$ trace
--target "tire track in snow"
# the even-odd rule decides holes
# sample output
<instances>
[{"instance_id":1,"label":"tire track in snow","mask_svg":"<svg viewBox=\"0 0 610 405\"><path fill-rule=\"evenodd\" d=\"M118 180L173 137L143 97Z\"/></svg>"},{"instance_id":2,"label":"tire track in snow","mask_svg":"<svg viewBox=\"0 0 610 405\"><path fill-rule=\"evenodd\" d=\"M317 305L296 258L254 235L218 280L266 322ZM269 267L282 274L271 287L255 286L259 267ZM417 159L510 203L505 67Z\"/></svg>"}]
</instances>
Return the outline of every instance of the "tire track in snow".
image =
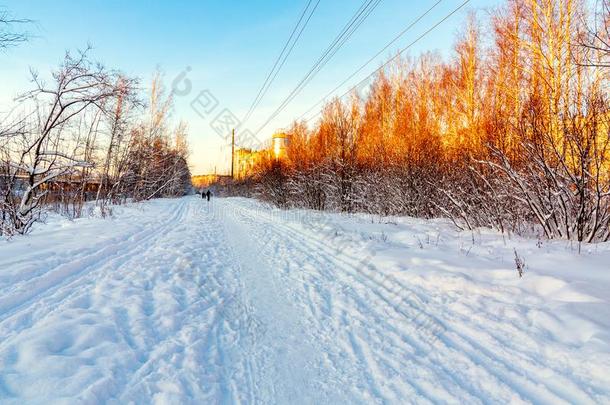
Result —
<instances>
[{"instance_id":1,"label":"tire track in snow","mask_svg":"<svg viewBox=\"0 0 610 405\"><path fill-rule=\"evenodd\" d=\"M122 265L130 259L137 256L151 246L162 233L157 233L146 228L133 234L126 235L121 241L134 240L134 244L127 244L122 249L118 248L123 242L113 244L117 249L115 254L104 257L96 254L96 260L91 262L88 266L44 289L16 305L8 312L0 316L0 349L10 345L14 337L38 323L67 307L72 303L88 295L88 288L92 288L97 281L96 276L101 273L102 278L109 275L102 272ZM172 211L172 215L164 224L163 229L167 229L185 212L182 204L178 210ZM81 262L83 256L66 263L70 265ZM64 264L59 264L53 270L49 270L45 274L52 272ZM47 274L50 279L55 280L54 274ZM97 269L96 264L102 264ZM82 286L88 287L83 290Z\"/></svg>"},{"instance_id":2,"label":"tire track in snow","mask_svg":"<svg viewBox=\"0 0 610 405\"><path fill-rule=\"evenodd\" d=\"M263 380L266 375L266 361L265 354L260 345L267 328L254 313L251 302L246 293L246 287L243 277L243 264L239 261L240 257L235 251L228 235L226 224L221 218L215 218L215 201L206 207L208 215L207 219L212 222L210 226L216 230L216 242L226 250L227 262L232 264L226 266L225 272L231 274L236 286L236 290L232 292L223 310L225 317L229 316L235 323L231 330L237 334L234 345L243 367L241 381L237 383L233 378L227 378L233 390L232 402L243 403L263 403L271 401ZM242 386L246 387L245 391Z\"/></svg>"},{"instance_id":3,"label":"tire track in snow","mask_svg":"<svg viewBox=\"0 0 610 405\"><path fill-rule=\"evenodd\" d=\"M316 250L309 249L305 241L301 239L289 236L274 229L274 225L269 224L273 219L264 226L261 224L253 224L254 215L246 214L241 217L243 221L251 223L252 232L255 233L255 229L265 229L265 231L271 231L276 233L275 239L269 235L260 236L256 239L267 241L265 247L274 241L290 241L290 254L293 260L280 264L279 268L286 268L298 261L299 253L303 254L301 263L317 264L317 270L327 272L324 284L326 288L333 287L339 280L334 277L335 273L330 270L336 266L330 261L324 262L325 257L321 255L313 255L311 252ZM393 327L386 325L389 329L379 334L392 334L398 337L398 341L409 342L410 347L414 347L414 341L406 334ZM424 387L418 386L414 381L409 381L412 390L422 393L426 391ZM361 296L353 299L351 310L364 302ZM373 311L367 306L367 311L375 314L373 319L382 322L383 316L379 315L377 311ZM319 330L324 329L321 322L316 319L310 326ZM370 314L361 314L361 319L369 324L372 320ZM333 366L339 373L345 365L340 361ZM323 341L326 336L312 335L311 339L314 341ZM372 376L368 375L364 377L365 384L369 383L373 380ZM330 340L326 339L328 345L336 345L336 341L331 338ZM340 328L352 328L350 324L343 322ZM302 279L297 280L293 279L290 281L297 281L297 284L304 284L306 281ZM351 287L353 283L349 283L345 291L354 291ZM375 329L378 325L370 324L366 326ZM355 363L361 362L362 358L358 359L354 358ZM328 350L329 346L324 346L320 350ZM353 352L357 354L361 350L354 349ZM383 397L377 400L384 401L388 399ZM350 386L348 382L343 381L342 384ZM236 212L240 212L240 208L236 208ZM331 263L331 269L326 265ZM313 285L320 285L319 281ZM420 365L425 368L425 363ZM397 393L396 398L401 398ZM368 394L367 389L363 393ZM311 275L318 276L312 272ZM318 318L313 315L313 319ZM342 357L337 355L338 358Z\"/></svg>"},{"instance_id":4,"label":"tire track in snow","mask_svg":"<svg viewBox=\"0 0 610 405\"><path fill-rule=\"evenodd\" d=\"M21 306L40 297L45 293L62 287L66 283L83 275L90 269L95 269L96 264L105 263L109 259L114 260L130 254L132 250L146 248L144 244L157 237L162 236L163 233L152 227L144 227L144 229L133 234L124 235L119 238L111 238L99 251L99 247L88 249L82 252L80 257L58 265L33 279L24 280L22 284L13 287L18 292L0 298L0 323L5 319L5 315L9 315ZM173 212L173 216L164 223L163 229L167 229L177 222L184 210L184 203L182 203L179 210ZM27 290L23 291L26 286Z\"/></svg>"},{"instance_id":5,"label":"tire track in snow","mask_svg":"<svg viewBox=\"0 0 610 405\"><path fill-rule=\"evenodd\" d=\"M202 289L196 293L201 297L189 305L188 313L192 313L193 322L186 322L186 326L197 324L191 334L199 337L183 339L176 335L182 335L180 331L174 336L156 344L156 356L151 358L134 371L117 398L122 403L139 398L150 390L148 386L153 384L155 371L166 367L167 358L171 356L173 350L172 345L185 346L190 353L190 359L184 359L185 363L200 369L191 376L197 383L198 387L193 389L208 389L195 397L200 398L209 398L208 402L233 403L244 403L261 402L253 371L260 371L254 360L248 357L248 331L246 325L250 324L248 307L242 300L242 284L230 250L226 245L222 226L204 210L200 211L179 249L189 253L198 263L188 264L189 272L178 282L191 283ZM205 312L209 314L207 322L195 321L197 313ZM191 206L200 206L199 200L194 200ZM205 261L209 262L206 266L199 264Z\"/></svg>"},{"instance_id":6,"label":"tire track in snow","mask_svg":"<svg viewBox=\"0 0 610 405\"><path fill-rule=\"evenodd\" d=\"M84 277L88 277L104 269L111 269L146 251L158 239L179 220L185 211L186 202L181 201L180 205L177 210L172 210L170 218L164 221L159 232L159 227L146 227L132 234L128 234L118 238L111 238L106 245L100 252L94 247L87 250L90 256L84 251L79 258L57 265L34 280L24 281L28 290L0 298L0 336L4 336L0 344L0 349L10 343L12 337L47 317L84 294L82 290L76 286L87 281L91 283L96 280L83 280ZM28 322L10 322L15 318L24 318L24 311L28 314L25 318ZM59 299L53 295L62 293L66 294ZM37 316L33 317L34 312Z\"/></svg>"},{"instance_id":7,"label":"tire track in snow","mask_svg":"<svg viewBox=\"0 0 610 405\"><path fill-rule=\"evenodd\" d=\"M495 349L493 352L464 333L459 333L456 327L450 327L446 334L441 335L441 339L446 347L459 349L460 353L468 354L472 364L488 364L487 371L496 377L497 381L507 385L514 391L519 393L526 398L535 398L550 402L593 403L594 401L590 395L564 377L559 367L553 369L554 377L548 376L549 364L553 363L548 361L543 364L530 357L525 359L518 367L514 364L514 355L509 358L498 354L506 352L505 345L491 331L478 328L478 332L486 335ZM430 315L435 318L435 322L442 322L433 313L444 316L443 324L449 324L452 319L461 318L463 327L467 329L474 327L467 318L461 317L454 313L448 314L444 305L431 294L425 295L401 284L401 289L419 296L422 303L426 297L433 298L425 303L429 306ZM310 249L326 250L330 255L322 257L332 257L333 261L342 263L346 265L337 267L346 270L350 268L381 289L387 289L387 287L363 272L356 259L352 261L352 265L347 261L333 255L327 245L321 244L318 240L308 237ZM276 224L276 227L280 227L301 242L305 235L287 226ZM512 346L512 350L518 351L520 349ZM534 373L544 377L535 377ZM465 384L470 384L470 380L466 380ZM587 385L587 381L582 381L583 385ZM283 237L286 233L279 232Z\"/></svg>"},{"instance_id":8,"label":"tire track in snow","mask_svg":"<svg viewBox=\"0 0 610 405\"><path fill-rule=\"evenodd\" d=\"M509 386L514 391L520 393L523 398L535 398L550 402L593 402L592 398L575 386L571 390L550 378L535 379L532 375L524 372L533 368L539 368L541 373L545 373L547 365L537 364L534 359L528 359L529 363L517 368L510 359L503 358L498 356L498 351L491 352L466 335L458 333L455 328L451 328L441 339L446 347L458 349L460 354L467 354L472 364L487 364L486 370L496 377L497 381ZM372 283L383 289L386 287L362 272L360 267L356 265L353 270ZM437 302L428 302L430 312L441 314L447 311ZM478 330L492 337L494 346L502 352L503 345L496 341L489 331ZM566 384L571 385L567 379L563 378L558 370L553 370L556 372L555 379L559 378L564 380ZM325 245L319 244L317 240L311 239L309 241L315 243L318 249L326 249ZM421 293L416 292L412 289L402 286L406 290L421 297ZM456 318L453 313L449 316L445 316L445 321ZM469 385L471 380L464 381ZM463 319L468 326L467 319ZM544 392L539 392L542 387Z\"/></svg>"},{"instance_id":9,"label":"tire track in snow","mask_svg":"<svg viewBox=\"0 0 610 405\"><path fill-rule=\"evenodd\" d=\"M544 378L536 377L531 373L520 371L535 368L540 370L536 373L544 372L545 366L530 358L530 363L518 369L507 359L497 356L497 352L492 353L466 336L457 332L455 328L451 328L447 333L441 336L442 347L434 347L436 351L446 351L448 355L458 355L472 367L481 367L476 365L484 364L486 372L495 379L495 383L506 385L514 392L519 392L523 398L536 398L547 401L594 402L588 394L573 385L570 390L556 382L548 381ZM388 288L363 272L358 266L357 260L342 259L326 244L320 243L320 241L293 229L288 225L280 224L272 218L267 218L266 223L269 229L273 229L280 240L291 239L294 248L301 249L309 261L315 261L323 268L325 261L346 273L350 273L351 283L360 283L371 290L389 305L395 312L400 312L380 291ZM440 371L464 389L478 396L483 396L487 393L473 383L473 378L453 378L461 373L442 365ZM430 311L444 316L446 323L453 318L453 314L446 314L446 309L438 302L432 302L427 298ZM421 300L421 292L417 292L404 286L400 286L411 294L417 294ZM562 373L555 369L556 378L562 378ZM504 347L494 339L493 343L495 347ZM310 252L322 252L327 253L314 256ZM244 216L250 218L252 214ZM437 323L441 321L436 318Z\"/></svg>"},{"instance_id":10,"label":"tire track in snow","mask_svg":"<svg viewBox=\"0 0 610 405\"><path fill-rule=\"evenodd\" d=\"M247 287L246 293L248 301L253 309L253 315L265 325L266 334L257 340L255 356L261 360L254 371L263 385L260 389L265 402L292 403L302 401L306 398L308 402L317 403L316 398L322 398L318 386L312 385L319 382L318 374L322 371L315 366L321 363L320 355L303 332L299 309L285 296L285 292L279 284L274 270L260 253L260 247L255 232L251 232L249 226L240 219L225 215L226 200L222 200L219 213L224 220L225 232L232 250L235 262L239 263L242 281Z\"/></svg>"}]
</instances>

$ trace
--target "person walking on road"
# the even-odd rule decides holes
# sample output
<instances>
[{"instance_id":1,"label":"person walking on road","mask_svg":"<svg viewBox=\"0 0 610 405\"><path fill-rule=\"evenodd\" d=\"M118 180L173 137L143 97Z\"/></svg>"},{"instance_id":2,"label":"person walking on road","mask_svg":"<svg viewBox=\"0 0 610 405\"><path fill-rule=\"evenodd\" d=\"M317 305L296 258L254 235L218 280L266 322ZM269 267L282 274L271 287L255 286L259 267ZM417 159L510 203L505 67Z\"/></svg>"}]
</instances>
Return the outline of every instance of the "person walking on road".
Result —
<instances>
[{"instance_id":1,"label":"person walking on road","mask_svg":"<svg viewBox=\"0 0 610 405\"><path fill-rule=\"evenodd\" d=\"M211 195L210 189L209 191L208 189L206 195L207 197L207 201L210 201Z\"/></svg>"}]
</instances>

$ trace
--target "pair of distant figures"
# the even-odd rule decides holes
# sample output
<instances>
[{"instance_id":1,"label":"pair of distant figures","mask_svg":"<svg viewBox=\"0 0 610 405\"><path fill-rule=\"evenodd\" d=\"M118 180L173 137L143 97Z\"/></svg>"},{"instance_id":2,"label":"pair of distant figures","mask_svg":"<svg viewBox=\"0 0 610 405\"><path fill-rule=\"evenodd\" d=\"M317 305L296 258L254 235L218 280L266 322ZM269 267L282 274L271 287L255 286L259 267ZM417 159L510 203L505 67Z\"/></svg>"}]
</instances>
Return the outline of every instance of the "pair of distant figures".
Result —
<instances>
[{"instance_id":1,"label":"pair of distant figures","mask_svg":"<svg viewBox=\"0 0 610 405\"><path fill-rule=\"evenodd\" d=\"M211 194L210 190L207 190L207 192L202 191L201 194L203 199L206 199L207 197L207 201L211 201L210 200L212 193Z\"/></svg>"}]
</instances>

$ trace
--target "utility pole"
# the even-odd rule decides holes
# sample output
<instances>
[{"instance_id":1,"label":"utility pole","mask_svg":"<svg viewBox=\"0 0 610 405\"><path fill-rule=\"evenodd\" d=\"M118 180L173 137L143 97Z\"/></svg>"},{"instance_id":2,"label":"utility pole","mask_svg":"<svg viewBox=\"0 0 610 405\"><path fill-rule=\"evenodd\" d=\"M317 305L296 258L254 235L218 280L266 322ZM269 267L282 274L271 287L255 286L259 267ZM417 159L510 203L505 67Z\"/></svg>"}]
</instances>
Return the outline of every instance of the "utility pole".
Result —
<instances>
[{"instance_id":1,"label":"utility pole","mask_svg":"<svg viewBox=\"0 0 610 405\"><path fill-rule=\"evenodd\" d=\"M231 160L231 178L234 179L234 161L235 143L235 129L233 129L232 132L232 141Z\"/></svg>"}]
</instances>

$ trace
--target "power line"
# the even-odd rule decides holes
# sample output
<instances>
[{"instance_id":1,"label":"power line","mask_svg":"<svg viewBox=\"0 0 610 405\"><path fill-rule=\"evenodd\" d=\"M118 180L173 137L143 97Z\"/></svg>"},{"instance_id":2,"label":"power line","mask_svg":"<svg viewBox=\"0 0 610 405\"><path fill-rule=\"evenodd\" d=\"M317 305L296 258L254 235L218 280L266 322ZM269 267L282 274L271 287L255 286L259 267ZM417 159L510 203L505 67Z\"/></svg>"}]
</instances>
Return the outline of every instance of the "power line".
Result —
<instances>
[{"instance_id":1,"label":"power line","mask_svg":"<svg viewBox=\"0 0 610 405\"><path fill-rule=\"evenodd\" d=\"M283 56L291 41L296 31L300 25L310 5L312 0L309 0L306 6L303 10L297 23L294 27L288 39L285 43L280 53L276 59L272 68L267 75L263 84L259 90L257 94L243 120L242 119L242 124L246 121L254 108L265 89L271 77Z\"/></svg>"},{"instance_id":2,"label":"power line","mask_svg":"<svg viewBox=\"0 0 610 405\"><path fill-rule=\"evenodd\" d=\"M282 68L291 52L301 36L305 28L308 24L319 4L321 0L318 0L310 12L304 24L301 26L301 23L308 11L313 0L309 0L302 12L288 39L284 45L282 50L276 59L274 65L267 75L262 85L252 103L247 113L241 121L241 126L243 126L250 117L264 96ZM299 28L300 25L301 28L295 38L295 34Z\"/></svg>"},{"instance_id":3,"label":"power line","mask_svg":"<svg viewBox=\"0 0 610 405\"><path fill-rule=\"evenodd\" d=\"M301 119L309 113L316 107L323 102L331 95L364 69L364 68L378 57L384 52L428 14L439 4L444 0L439 0L435 3L416 19L412 22L377 53L369 59L353 73L316 103L304 113L296 119L297 121Z\"/></svg>"},{"instance_id":4,"label":"power line","mask_svg":"<svg viewBox=\"0 0 610 405\"><path fill-rule=\"evenodd\" d=\"M374 4L372 0L364 3L344 28L342 32L333 42L308 73L275 111L258 130L257 134L270 122L282 112L285 108L302 90L313 78L328 62L345 43L379 3L382 0L376 0Z\"/></svg>"},{"instance_id":5,"label":"power line","mask_svg":"<svg viewBox=\"0 0 610 405\"><path fill-rule=\"evenodd\" d=\"M410 43L405 47L398 51L397 55L391 58L377 69L350 88L338 98L342 98L348 94L353 90L361 85L374 75L379 72L383 69L390 63L396 59L415 44L447 20L465 6L471 0L465 0L463 3L431 27ZM306 120L307 123L321 113L319 112Z\"/></svg>"},{"instance_id":6,"label":"power line","mask_svg":"<svg viewBox=\"0 0 610 405\"><path fill-rule=\"evenodd\" d=\"M318 0L314 8L310 14L305 24L299 33L299 34L296 41L292 44L290 51L292 51L292 50L296 44L296 42L301 35L306 25L307 25L313 14L313 13L319 4L321 0ZM273 76L272 81L276 78L279 72L285 63L286 62L286 58L285 57L280 66Z\"/></svg>"},{"instance_id":7,"label":"power line","mask_svg":"<svg viewBox=\"0 0 610 405\"><path fill-rule=\"evenodd\" d=\"M273 113L255 133L255 136L262 131L298 94L328 62L353 34L379 4L382 0L365 0L356 12L345 25L341 31L307 73Z\"/></svg>"}]
</instances>

